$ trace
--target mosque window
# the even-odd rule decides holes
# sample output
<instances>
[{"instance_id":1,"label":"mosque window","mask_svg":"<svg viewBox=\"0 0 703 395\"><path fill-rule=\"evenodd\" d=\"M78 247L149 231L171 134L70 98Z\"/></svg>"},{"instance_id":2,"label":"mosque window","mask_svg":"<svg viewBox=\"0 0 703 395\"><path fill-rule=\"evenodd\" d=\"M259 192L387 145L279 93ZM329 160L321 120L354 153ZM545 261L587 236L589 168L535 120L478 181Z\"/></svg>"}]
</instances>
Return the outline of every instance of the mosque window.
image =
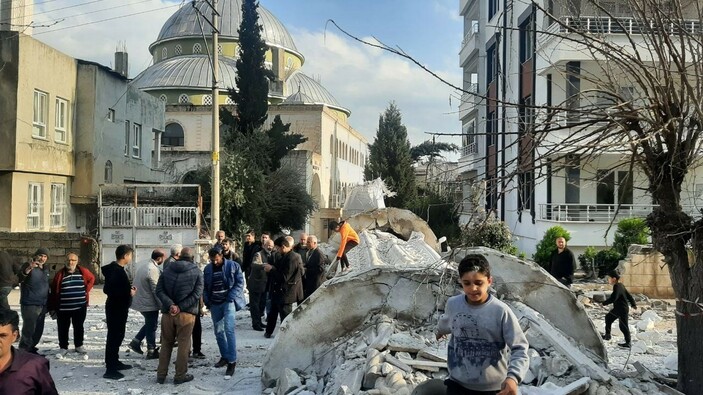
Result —
<instances>
[{"instance_id":1,"label":"mosque window","mask_svg":"<svg viewBox=\"0 0 703 395\"><path fill-rule=\"evenodd\" d=\"M175 52L175 55L181 55L182 53L182 46L180 44L176 44L174 52Z\"/></svg>"},{"instance_id":2,"label":"mosque window","mask_svg":"<svg viewBox=\"0 0 703 395\"><path fill-rule=\"evenodd\" d=\"M202 52L201 44L199 43L197 43L193 45L193 54L201 54Z\"/></svg>"},{"instance_id":3,"label":"mosque window","mask_svg":"<svg viewBox=\"0 0 703 395\"><path fill-rule=\"evenodd\" d=\"M162 59L166 59L168 55L168 52L166 47L165 46L162 50Z\"/></svg>"},{"instance_id":4,"label":"mosque window","mask_svg":"<svg viewBox=\"0 0 703 395\"><path fill-rule=\"evenodd\" d=\"M289 57L286 62L286 69L288 70L292 69L293 65L293 61L292 57Z\"/></svg>"},{"instance_id":5,"label":"mosque window","mask_svg":"<svg viewBox=\"0 0 703 395\"><path fill-rule=\"evenodd\" d=\"M230 96L227 96L225 100L225 104L228 105L235 105L235 103Z\"/></svg>"},{"instance_id":6,"label":"mosque window","mask_svg":"<svg viewBox=\"0 0 703 395\"><path fill-rule=\"evenodd\" d=\"M164 133L161 138L161 142L163 146L169 146L173 147L180 146L184 146L184 132L183 128L180 124L176 123L170 123L166 125Z\"/></svg>"},{"instance_id":7,"label":"mosque window","mask_svg":"<svg viewBox=\"0 0 703 395\"><path fill-rule=\"evenodd\" d=\"M188 104L190 103L190 99L188 95L186 94L181 94L179 97L179 104Z\"/></svg>"},{"instance_id":8,"label":"mosque window","mask_svg":"<svg viewBox=\"0 0 703 395\"><path fill-rule=\"evenodd\" d=\"M166 95L165 94L161 94L160 97L159 97L162 102L167 102L168 99Z\"/></svg>"},{"instance_id":9,"label":"mosque window","mask_svg":"<svg viewBox=\"0 0 703 395\"><path fill-rule=\"evenodd\" d=\"M211 105L213 104L213 100L212 95L204 95L202 99L202 104L205 105Z\"/></svg>"},{"instance_id":10,"label":"mosque window","mask_svg":"<svg viewBox=\"0 0 703 395\"><path fill-rule=\"evenodd\" d=\"M112 163L109 159L105 164L104 175L104 181L107 185L108 184L112 183L113 175L112 177L113 171L113 167Z\"/></svg>"},{"instance_id":11,"label":"mosque window","mask_svg":"<svg viewBox=\"0 0 703 395\"><path fill-rule=\"evenodd\" d=\"M223 54L223 48L222 44L218 44L218 54L221 55Z\"/></svg>"}]
</instances>

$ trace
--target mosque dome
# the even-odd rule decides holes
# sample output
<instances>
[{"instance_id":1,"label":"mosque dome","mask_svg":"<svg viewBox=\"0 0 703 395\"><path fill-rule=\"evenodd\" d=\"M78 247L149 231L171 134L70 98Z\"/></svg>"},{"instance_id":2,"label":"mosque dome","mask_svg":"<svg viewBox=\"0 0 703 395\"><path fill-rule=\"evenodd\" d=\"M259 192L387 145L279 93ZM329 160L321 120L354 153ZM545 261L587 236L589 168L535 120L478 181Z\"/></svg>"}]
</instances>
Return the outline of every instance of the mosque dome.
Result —
<instances>
[{"instance_id":1,"label":"mosque dome","mask_svg":"<svg viewBox=\"0 0 703 395\"><path fill-rule=\"evenodd\" d=\"M212 35L211 27L202 18L202 14L208 17L213 13L205 0L196 0L193 4L189 2L184 5L167 20L163 26L156 41L150 46L150 50L158 44L167 41L189 37L195 37L200 38L204 35L208 36ZM299 53L291 36L283 24L266 8L259 6L259 22L262 26L262 37L267 45L282 48L297 54L303 59L302 54ZM238 31L241 21L241 0L220 0L217 4L217 8L220 15L220 37L224 40L231 39L238 40Z\"/></svg>"},{"instance_id":2,"label":"mosque dome","mask_svg":"<svg viewBox=\"0 0 703 395\"><path fill-rule=\"evenodd\" d=\"M346 108L342 107L340 103L332 96L326 88L312 78L306 75L301 72L297 71L286 80L286 84L285 91L290 94L281 105L304 104L324 104L331 108L344 112L349 116L352 112Z\"/></svg>"},{"instance_id":3,"label":"mosque dome","mask_svg":"<svg viewBox=\"0 0 703 395\"><path fill-rule=\"evenodd\" d=\"M207 90L212 88L212 73L207 55L184 55L166 60L153 65L145 70L135 78L133 82L134 86L142 90L167 89L171 88L198 89L203 89ZM220 87L224 89L236 86L236 60L222 57L219 60L219 72L218 81Z\"/></svg>"}]
</instances>

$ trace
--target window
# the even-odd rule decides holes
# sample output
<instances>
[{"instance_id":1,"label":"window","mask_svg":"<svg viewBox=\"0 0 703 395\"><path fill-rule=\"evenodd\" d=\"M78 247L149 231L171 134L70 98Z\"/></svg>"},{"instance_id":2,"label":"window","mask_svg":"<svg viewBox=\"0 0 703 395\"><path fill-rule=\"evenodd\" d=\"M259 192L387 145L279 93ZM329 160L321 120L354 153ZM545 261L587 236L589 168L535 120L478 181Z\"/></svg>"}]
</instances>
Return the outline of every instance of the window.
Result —
<instances>
[{"instance_id":1,"label":"window","mask_svg":"<svg viewBox=\"0 0 703 395\"><path fill-rule=\"evenodd\" d=\"M104 177L104 181L107 185L108 184L112 183L112 179L113 179L112 175L113 171L113 167L112 163L109 159L105 164Z\"/></svg>"},{"instance_id":2,"label":"window","mask_svg":"<svg viewBox=\"0 0 703 395\"><path fill-rule=\"evenodd\" d=\"M55 141L65 143L67 142L68 124L68 102L65 100L60 98L56 98L55 125Z\"/></svg>"},{"instance_id":3,"label":"window","mask_svg":"<svg viewBox=\"0 0 703 395\"><path fill-rule=\"evenodd\" d=\"M182 46L179 44L178 43L175 47L175 51L174 49L176 55L181 55L182 53Z\"/></svg>"},{"instance_id":4,"label":"window","mask_svg":"<svg viewBox=\"0 0 703 395\"><path fill-rule=\"evenodd\" d=\"M130 136L130 130L131 132L130 126L130 122L125 120L124 146L124 154L125 156L129 156L129 150L130 144L129 146Z\"/></svg>"},{"instance_id":5,"label":"window","mask_svg":"<svg viewBox=\"0 0 703 395\"><path fill-rule=\"evenodd\" d=\"M494 112L489 113L487 117L486 128L486 141L487 146L495 145L497 139L496 134L498 130L498 126L497 111L492 111Z\"/></svg>"},{"instance_id":6,"label":"window","mask_svg":"<svg viewBox=\"0 0 703 395\"><path fill-rule=\"evenodd\" d=\"M202 99L202 104L208 106L209 106L213 104L212 95L204 95Z\"/></svg>"},{"instance_id":7,"label":"window","mask_svg":"<svg viewBox=\"0 0 703 395\"><path fill-rule=\"evenodd\" d=\"M163 102L167 102L168 98L167 97L165 94L161 94L163 95L160 95L159 99Z\"/></svg>"},{"instance_id":8,"label":"window","mask_svg":"<svg viewBox=\"0 0 703 395\"><path fill-rule=\"evenodd\" d=\"M50 221L50 225L52 228L57 227L66 227L66 184L51 184L51 200Z\"/></svg>"},{"instance_id":9,"label":"window","mask_svg":"<svg viewBox=\"0 0 703 395\"><path fill-rule=\"evenodd\" d=\"M532 58L535 52L534 33L535 28L534 23L534 13L528 17L528 18L520 27L519 31L520 35L520 62L521 64Z\"/></svg>"},{"instance_id":10,"label":"window","mask_svg":"<svg viewBox=\"0 0 703 395\"><path fill-rule=\"evenodd\" d=\"M29 183L28 199L29 205L28 204L27 228L31 230L41 229L43 225L43 184L39 183Z\"/></svg>"},{"instance_id":11,"label":"window","mask_svg":"<svg viewBox=\"0 0 703 395\"><path fill-rule=\"evenodd\" d=\"M162 50L162 59L166 59L168 54L167 48L165 46Z\"/></svg>"},{"instance_id":12,"label":"window","mask_svg":"<svg viewBox=\"0 0 703 395\"><path fill-rule=\"evenodd\" d=\"M612 171L608 170L597 170L597 180L596 203L599 204L607 204L611 205L615 203L615 175Z\"/></svg>"},{"instance_id":13,"label":"window","mask_svg":"<svg viewBox=\"0 0 703 395\"><path fill-rule=\"evenodd\" d=\"M220 55L224 54L223 53L223 46L222 44L218 44L218 48L217 48L219 56Z\"/></svg>"},{"instance_id":14,"label":"window","mask_svg":"<svg viewBox=\"0 0 703 395\"><path fill-rule=\"evenodd\" d=\"M580 122L580 62L576 61L571 62L567 62L566 67L566 76L567 80L566 89L566 101L567 113L566 118L567 124L572 124Z\"/></svg>"},{"instance_id":15,"label":"window","mask_svg":"<svg viewBox=\"0 0 703 395\"><path fill-rule=\"evenodd\" d=\"M193 51L192 49L193 54L201 54L202 52L201 44L199 43L197 43L193 45Z\"/></svg>"},{"instance_id":16,"label":"window","mask_svg":"<svg viewBox=\"0 0 703 395\"><path fill-rule=\"evenodd\" d=\"M132 157L136 158L140 158L141 151L142 133L142 126L138 124L134 123L133 125L132 146Z\"/></svg>"},{"instance_id":17,"label":"window","mask_svg":"<svg viewBox=\"0 0 703 395\"><path fill-rule=\"evenodd\" d=\"M487 86L496 79L498 74L498 61L497 57L496 44L490 46L487 50L486 59L487 65L486 69L487 73L486 72L487 78Z\"/></svg>"},{"instance_id":18,"label":"window","mask_svg":"<svg viewBox=\"0 0 703 395\"><path fill-rule=\"evenodd\" d=\"M165 131L162 137L161 142L163 146L184 146L184 131L181 125L177 123L171 123L165 126Z\"/></svg>"},{"instance_id":19,"label":"window","mask_svg":"<svg viewBox=\"0 0 703 395\"><path fill-rule=\"evenodd\" d=\"M33 137L46 138L46 123L48 116L48 94L37 90L34 91L33 118L33 126L32 133Z\"/></svg>"},{"instance_id":20,"label":"window","mask_svg":"<svg viewBox=\"0 0 703 395\"><path fill-rule=\"evenodd\" d=\"M565 203L570 204L576 203L576 204L580 203L580 169L578 161L575 161L572 165L568 165L565 170L566 174L565 183Z\"/></svg>"},{"instance_id":21,"label":"window","mask_svg":"<svg viewBox=\"0 0 703 395\"><path fill-rule=\"evenodd\" d=\"M115 122L115 117L116 115L115 110L110 108L108 111L107 117L108 121L113 122Z\"/></svg>"},{"instance_id":22,"label":"window","mask_svg":"<svg viewBox=\"0 0 703 395\"><path fill-rule=\"evenodd\" d=\"M179 97L179 104L188 104L190 103L190 99L188 95L186 94L181 94Z\"/></svg>"},{"instance_id":23,"label":"window","mask_svg":"<svg viewBox=\"0 0 703 395\"><path fill-rule=\"evenodd\" d=\"M488 0L488 20L491 20L496 13L497 13L499 4L497 0Z\"/></svg>"},{"instance_id":24,"label":"window","mask_svg":"<svg viewBox=\"0 0 703 395\"><path fill-rule=\"evenodd\" d=\"M628 171L617 171L618 179L618 204L633 204L633 180L632 173Z\"/></svg>"},{"instance_id":25,"label":"window","mask_svg":"<svg viewBox=\"0 0 703 395\"><path fill-rule=\"evenodd\" d=\"M225 100L225 104L228 105L235 105L235 103L233 99L228 95Z\"/></svg>"}]
</instances>

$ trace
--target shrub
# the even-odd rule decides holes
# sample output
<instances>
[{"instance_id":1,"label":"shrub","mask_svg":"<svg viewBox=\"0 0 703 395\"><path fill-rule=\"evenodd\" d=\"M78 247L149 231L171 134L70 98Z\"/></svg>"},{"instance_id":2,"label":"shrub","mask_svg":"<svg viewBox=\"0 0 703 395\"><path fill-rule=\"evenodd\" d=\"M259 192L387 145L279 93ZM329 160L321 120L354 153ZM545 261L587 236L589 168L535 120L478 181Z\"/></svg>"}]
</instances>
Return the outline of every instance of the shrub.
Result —
<instances>
[{"instance_id":1,"label":"shrub","mask_svg":"<svg viewBox=\"0 0 703 395\"><path fill-rule=\"evenodd\" d=\"M613 249L606 249L598 252L595 256L594 260L597 272L599 277L603 277L611 271L616 269L621 258L621 254Z\"/></svg>"},{"instance_id":2,"label":"shrub","mask_svg":"<svg viewBox=\"0 0 703 395\"><path fill-rule=\"evenodd\" d=\"M549 272L551 263L551 256L553 252L557 250L556 243L556 239L559 237L564 237L568 243L570 239L570 234L567 230L560 226L553 226L546 231L541 241L537 245L535 254L533 256L533 260L546 270Z\"/></svg>"},{"instance_id":3,"label":"shrub","mask_svg":"<svg viewBox=\"0 0 703 395\"><path fill-rule=\"evenodd\" d=\"M518 251L512 242L512 234L506 224L491 217L472 226L464 229L462 238L466 247L477 247L482 246L492 248L514 256Z\"/></svg>"},{"instance_id":4,"label":"shrub","mask_svg":"<svg viewBox=\"0 0 703 395\"><path fill-rule=\"evenodd\" d=\"M595 276L598 271L593 269L595 263L595 259L597 252L594 247L589 246L585 249L584 253L579 255L577 259L578 259L581 268L587 275L587 277Z\"/></svg>"},{"instance_id":5,"label":"shrub","mask_svg":"<svg viewBox=\"0 0 703 395\"><path fill-rule=\"evenodd\" d=\"M647 244L649 241L650 231L644 219L640 218L630 218L619 221L614 237L614 242L612 248L620 254L621 259L626 257L630 245L635 244Z\"/></svg>"}]
</instances>

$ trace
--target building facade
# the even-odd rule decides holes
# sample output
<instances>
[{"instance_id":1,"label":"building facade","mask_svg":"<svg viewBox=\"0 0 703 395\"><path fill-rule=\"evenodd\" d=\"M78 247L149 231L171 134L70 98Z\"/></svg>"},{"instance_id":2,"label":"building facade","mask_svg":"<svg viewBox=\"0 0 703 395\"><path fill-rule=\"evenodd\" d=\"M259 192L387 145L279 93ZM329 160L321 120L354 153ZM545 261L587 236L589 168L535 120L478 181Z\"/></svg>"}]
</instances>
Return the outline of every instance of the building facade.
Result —
<instances>
[{"instance_id":1,"label":"building facade","mask_svg":"<svg viewBox=\"0 0 703 395\"><path fill-rule=\"evenodd\" d=\"M460 0L460 13L464 20L464 38L460 55L460 64L464 73L464 95L460 109L463 132L463 146L459 163L464 192L463 222L485 209L507 223L514 235L519 249L531 255L547 229L558 224L572 234L570 246L578 252L590 246L603 248L612 244L615 226L620 219L630 217L646 217L653 207L646 176L631 166L626 144L593 140L584 136L597 129L580 125L589 109L607 106L602 97L591 94L603 89L597 82L605 61L569 40L570 28L587 29L607 41L626 47L628 36L610 26L637 26L637 22L623 6L615 6L606 13L580 2L546 1L535 4L510 0ZM684 184L683 202L694 214L701 201L702 185L695 183L697 170L692 170ZM619 94L634 98L643 96L623 76ZM557 129L536 139L534 133L547 118ZM601 145L597 155L579 155L580 145ZM539 109L557 108L546 117ZM636 32L628 37L639 40Z\"/></svg>"},{"instance_id":2,"label":"building facade","mask_svg":"<svg viewBox=\"0 0 703 395\"><path fill-rule=\"evenodd\" d=\"M234 112L236 105L227 94L227 89L236 88L236 61L239 51L238 29L241 21L241 0L220 0L217 5L221 20L218 50L219 55L218 98L212 98L212 81L208 53L212 53L211 28L200 19L202 15L210 15L209 5L203 1L184 5L165 22L156 40L149 48L155 63L134 78L134 86L160 99L166 106L166 124L162 142L162 169L169 174L173 182L183 182L191 171L210 166L212 143L211 108L216 103ZM291 123L290 132L304 135L309 140L295 149L285 164L296 168L308 191L318 203L320 209L309 222L307 231L319 234L325 240L327 235L326 222L341 216L341 209L347 187L363 183L363 169L368 156L368 140L349 124L350 111L339 103L321 83L303 73L304 56L298 50L291 36L281 22L264 7L259 6L259 23L263 26L262 37L268 47L265 64L276 76L269 84L269 123L279 114L284 123Z\"/></svg>"},{"instance_id":3,"label":"building facade","mask_svg":"<svg viewBox=\"0 0 703 395\"><path fill-rule=\"evenodd\" d=\"M42 231L94 233L97 227L97 205L98 185L104 183L147 183L162 182L165 177L158 168L160 135L164 129L164 103L130 86L126 77L96 63L74 59L24 34L15 32L0 32L0 135L0 199L7 203L0 208L0 230L15 232Z\"/></svg>"}]
</instances>

